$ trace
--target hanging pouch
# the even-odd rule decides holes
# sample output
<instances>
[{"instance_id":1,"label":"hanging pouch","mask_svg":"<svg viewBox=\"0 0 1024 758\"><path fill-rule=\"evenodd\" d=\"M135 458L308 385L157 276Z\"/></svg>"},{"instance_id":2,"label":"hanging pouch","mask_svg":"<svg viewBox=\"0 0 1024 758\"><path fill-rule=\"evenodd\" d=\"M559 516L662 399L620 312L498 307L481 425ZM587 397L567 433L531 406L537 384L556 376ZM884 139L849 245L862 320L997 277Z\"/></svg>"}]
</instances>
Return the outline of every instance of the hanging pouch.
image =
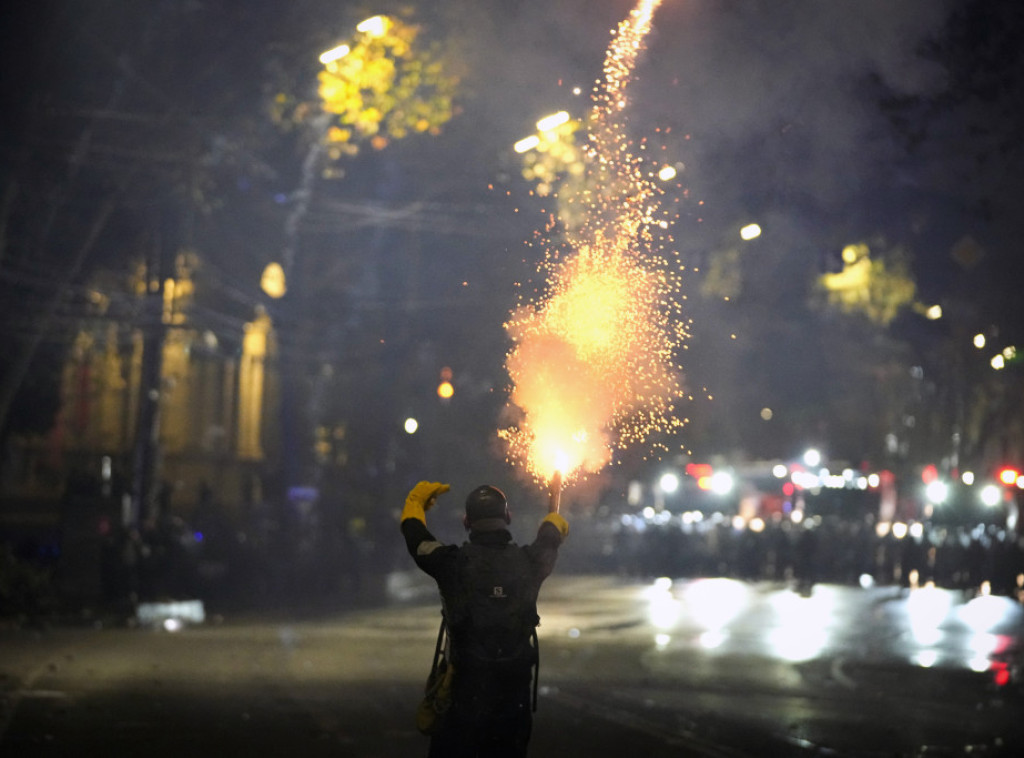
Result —
<instances>
[{"instance_id":1,"label":"hanging pouch","mask_svg":"<svg viewBox=\"0 0 1024 758\"><path fill-rule=\"evenodd\" d=\"M416 715L416 725L421 734L429 736L439 732L452 702L452 687L454 672L450 659L450 642L443 617L439 629L432 666L425 685L424 696L419 705Z\"/></svg>"}]
</instances>

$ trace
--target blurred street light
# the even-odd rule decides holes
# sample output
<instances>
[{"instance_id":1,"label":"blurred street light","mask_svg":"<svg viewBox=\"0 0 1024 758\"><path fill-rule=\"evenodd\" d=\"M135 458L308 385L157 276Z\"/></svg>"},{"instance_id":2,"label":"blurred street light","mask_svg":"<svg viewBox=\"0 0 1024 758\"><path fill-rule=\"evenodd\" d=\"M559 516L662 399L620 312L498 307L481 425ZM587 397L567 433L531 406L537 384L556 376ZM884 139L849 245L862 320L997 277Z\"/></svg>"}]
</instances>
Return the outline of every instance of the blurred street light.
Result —
<instances>
[{"instance_id":1,"label":"blurred street light","mask_svg":"<svg viewBox=\"0 0 1024 758\"><path fill-rule=\"evenodd\" d=\"M516 142L513 147L516 153L524 153L538 146L540 142L540 138L536 135L532 135Z\"/></svg>"},{"instance_id":2,"label":"blurred street light","mask_svg":"<svg viewBox=\"0 0 1024 758\"><path fill-rule=\"evenodd\" d=\"M539 119L536 123L537 131L541 134L534 134L519 140L514 144L513 148L516 153L525 153L539 146L541 141L541 135L555 130L560 126L567 123L571 119L567 111L560 111Z\"/></svg>"},{"instance_id":3,"label":"blurred street light","mask_svg":"<svg viewBox=\"0 0 1024 758\"><path fill-rule=\"evenodd\" d=\"M276 262L272 262L267 265L262 274L260 284L261 288L265 294L274 299L279 299L285 295L287 290L285 273L282 266Z\"/></svg>"},{"instance_id":4,"label":"blurred street light","mask_svg":"<svg viewBox=\"0 0 1024 758\"><path fill-rule=\"evenodd\" d=\"M947 484L937 479L926 484L925 493L926 497L931 504L939 505L945 502L949 494L949 488Z\"/></svg>"},{"instance_id":5,"label":"blurred street light","mask_svg":"<svg viewBox=\"0 0 1024 758\"><path fill-rule=\"evenodd\" d=\"M659 487L662 492L666 494L671 494L677 491L679 486L679 478L675 473L667 472L660 477L659 482Z\"/></svg>"},{"instance_id":6,"label":"blurred street light","mask_svg":"<svg viewBox=\"0 0 1024 758\"><path fill-rule=\"evenodd\" d=\"M584 126L580 120L572 118L568 112L563 110L543 117L536 122L536 132L515 142L513 146L514 151L523 156L522 177L536 185L536 191L542 198L552 194L556 183L561 182L564 190L566 182L583 182L585 175L585 154L576 141L575 133ZM562 220L568 224L567 209L562 208Z\"/></svg>"},{"instance_id":7,"label":"blurred street light","mask_svg":"<svg viewBox=\"0 0 1024 758\"><path fill-rule=\"evenodd\" d=\"M715 494L722 496L729 494L733 490L735 483L733 476L729 473L725 471L717 471L712 474L710 485L711 491Z\"/></svg>"},{"instance_id":8,"label":"blurred street light","mask_svg":"<svg viewBox=\"0 0 1024 758\"><path fill-rule=\"evenodd\" d=\"M1004 467L999 471L998 476L1000 482L1007 486L1019 485L1019 481L1021 476L1020 472L1011 467Z\"/></svg>"},{"instance_id":9,"label":"blurred street light","mask_svg":"<svg viewBox=\"0 0 1024 758\"><path fill-rule=\"evenodd\" d=\"M340 44L340 45L325 51L318 57L321 64L325 65L343 58L351 52L350 46L346 44Z\"/></svg>"},{"instance_id":10,"label":"blurred street light","mask_svg":"<svg viewBox=\"0 0 1024 758\"><path fill-rule=\"evenodd\" d=\"M357 31L368 35L372 37L382 37L387 31L390 24L388 17L380 15L375 15L359 23L356 27Z\"/></svg>"},{"instance_id":11,"label":"blurred street light","mask_svg":"<svg viewBox=\"0 0 1024 758\"><path fill-rule=\"evenodd\" d=\"M740 231L740 235L743 240L748 241L758 238L762 232L761 227L755 223L751 223L742 227Z\"/></svg>"},{"instance_id":12,"label":"blurred street light","mask_svg":"<svg viewBox=\"0 0 1024 758\"><path fill-rule=\"evenodd\" d=\"M570 115L565 111L560 111L540 119L536 123L536 127L539 132L545 132L550 131L569 121Z\"/></svg>"},{"instance_id":13,"label":"blurred street light","mask_svg":"<svg viewBox=\"0 0 1024 758\"><path fill-rule=\"evenodd\" d=\"M982 488L979 494L982 504L988 507L996 507L1002 499L1002 492L998 486L989 484Z\"/></svg>"}]
</instances>

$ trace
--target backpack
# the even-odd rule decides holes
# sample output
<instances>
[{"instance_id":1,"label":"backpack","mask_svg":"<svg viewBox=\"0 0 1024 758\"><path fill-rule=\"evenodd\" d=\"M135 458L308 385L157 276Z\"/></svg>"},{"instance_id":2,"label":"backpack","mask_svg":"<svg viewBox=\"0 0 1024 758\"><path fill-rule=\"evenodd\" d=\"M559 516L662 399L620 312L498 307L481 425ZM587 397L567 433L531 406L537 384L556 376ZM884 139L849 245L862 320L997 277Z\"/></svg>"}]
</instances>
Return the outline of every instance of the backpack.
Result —
<instances>
[{"instance_id":1,"label":"backpack","mask_svg":"<svg viewBox=\"0 0 1024 758\"><path fill-rule=\"evenodd\" d=\"M537 659L536 628L539 622L536 605L539 589L532 567L524 551L513 543L501 546L485 546L466 542L459 551L456 590L446 599L444 612L453 640L456 655L468 658L467 662L494 666L509 665L534 665Z\"/></svg>"}]
</instances>

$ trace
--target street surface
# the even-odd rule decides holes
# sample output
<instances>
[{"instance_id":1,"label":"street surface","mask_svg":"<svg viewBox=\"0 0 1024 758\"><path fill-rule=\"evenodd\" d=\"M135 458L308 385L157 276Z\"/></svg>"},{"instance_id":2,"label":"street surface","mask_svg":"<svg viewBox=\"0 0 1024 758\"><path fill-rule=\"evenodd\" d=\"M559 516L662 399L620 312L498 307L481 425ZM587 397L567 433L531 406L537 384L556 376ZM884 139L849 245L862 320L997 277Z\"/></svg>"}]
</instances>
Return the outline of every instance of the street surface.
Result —
<instances>
[{"instance_id":1,"label":"street surface","mask_svg":"<svg viewBox=\"0 0 1024 758\"><path fill-rule=\"evenodd\" d=\"M648 582L611 577L555 575L542 590L540 697L531 750L533 758L564 756L931 756L1024 754L1024 693L1020 684L1024 609L1009 598L965 596L944 590L818 586L800 593L782 583L745 583L722 579ZM414 730L413 715L432 654L439 616L435 590L416 574L391 574L383 607L319 615L314 618L216 618L176 631L95 623L36 629L9 624L0 630L0 756L348 756L367 758L425 755L427 740Z\"/></svg>"}]
</instances>

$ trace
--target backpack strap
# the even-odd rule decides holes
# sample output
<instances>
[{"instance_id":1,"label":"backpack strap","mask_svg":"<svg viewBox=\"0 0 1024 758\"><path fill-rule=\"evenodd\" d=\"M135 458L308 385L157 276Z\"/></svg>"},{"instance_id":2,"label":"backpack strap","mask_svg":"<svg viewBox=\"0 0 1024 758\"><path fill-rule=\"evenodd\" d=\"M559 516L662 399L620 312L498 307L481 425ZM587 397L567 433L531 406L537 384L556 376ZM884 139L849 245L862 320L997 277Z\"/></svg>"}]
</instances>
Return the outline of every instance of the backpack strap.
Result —
<instances>
[{"instance_id":1,"label":"backpack strap","mask_svg":"<svg viewBox=\"0 0 1024 758\"><path fill-rule=\"evenodd\" d=\"M531 632L531 638L534 648L533 678L532 699L532 711L536 712L537 708L538 694L539 668L540 659L539 656L539 640L535 626Z\"/></svg>"},{"instance_id":2,"label":"backpack strap","mask_svg":"<svg viewBox=\"0 0 1024 758\"><path fill-rule=\"evenodd\" d=\"M432 665L431 673L436 672L441 658L442 652L446 650L447 646L446 633L447 632L446 621L443 615L442 616L438 633Z\"/></svg>"}]
</instances>

